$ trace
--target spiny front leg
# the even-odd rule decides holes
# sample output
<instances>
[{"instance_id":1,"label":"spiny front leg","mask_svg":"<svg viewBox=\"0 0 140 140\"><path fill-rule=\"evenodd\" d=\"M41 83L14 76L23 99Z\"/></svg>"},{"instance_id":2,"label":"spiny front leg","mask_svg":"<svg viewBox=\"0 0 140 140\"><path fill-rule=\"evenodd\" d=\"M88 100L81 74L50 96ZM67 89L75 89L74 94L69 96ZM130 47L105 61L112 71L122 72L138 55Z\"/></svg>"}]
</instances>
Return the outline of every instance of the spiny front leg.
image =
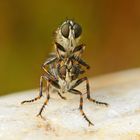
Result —
<instances>
[{"instance_id":1,"label":"spiny front leg","mask_svg":"<svg viewBox=\"0 0 140 140\"><path fill-rule=\"evenodd\" d=\"M91 67L83 60L81 58L78 54L78 56L75 54L79 52L80 56L81 55L85 48L85 45L83 44L79 44L81 45L76 46L73 51L74 54L73 59L78 62L78 63L82 65L88 69Z\"/></svg>"},{"instance_id":2,"label":"spiny front leg","mask_svg":"<svg viewBox=\"0 0 140 140\"><path fill-rule=\"evenodd\" d=\"M57 56L55 55L53 55L47 59L43 64L42 67L44 67L55 62L57 60Z\"/></svg>"},{"instance_id":3,"label":"spiny front leg","mask_svg":"<svg viewBox=\"0 0 140 140\"><path fill-rule=\"evenodd\" d=\"M40 91L38 96L33 99L29 100L22 101L21 104L32 102L33 102L41 98L42 96L43 82L43 76L41 76L40 79Z\"/></svg>"},{"instance_id":4,"label":"spiny front leg","mask_svg":"<svg viewBox=\"0 0 140 140\"><path fill-rule=\"evenodd\" d=\"M55 45L56 53L59 59L62 58L63 55L61 55L61 52L65 53L66 52L65 48L61 45L59 43L55 42Z\"/></svg>"},{"instance_id":5,"label":"spiny front leg","mask_svg":"<svg viewBox=\"0 0 140 140\"><path fill-rule=\"evenodd\" d=\"M83 60L79 57L75 58L77 57L73 57L74 61L75 60L80 64L84 66L88 69L90 69L90 66Z\"/></svg>"}]
</instances>

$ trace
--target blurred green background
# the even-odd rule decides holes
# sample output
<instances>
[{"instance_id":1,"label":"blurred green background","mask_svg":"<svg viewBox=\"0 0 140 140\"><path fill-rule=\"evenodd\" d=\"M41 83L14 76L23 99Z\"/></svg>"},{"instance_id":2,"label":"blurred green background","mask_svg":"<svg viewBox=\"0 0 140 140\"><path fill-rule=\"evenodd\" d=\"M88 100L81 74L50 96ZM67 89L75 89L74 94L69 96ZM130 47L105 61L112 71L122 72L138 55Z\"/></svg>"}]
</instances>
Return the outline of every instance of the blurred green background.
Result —
<instances>
[{"instance_id":1,"label":"blurred green background","mask_svg":"<svg viewBox=\"0 0 140 140\"><path fill-rule=\"evenodd\" d=\"M40 67L52 49L52 42L53 40L52 33L58 26L63 21L67 18L73 19L83 26L83 31L82 42L87 45L83 58L91 65L91 69L87 73L88 77L93 76L131 68L140 67L140 0L119 0L115 1L111 0L84 0L78 1L72 0L68 1L62 0L57 1L51 0L52 1L44 0L37 1L31 0L1 0L0 3L0 95L22 90L30 89L35 88L39 86L39 78L42 72Z\"/></svg>"}]
</instances>

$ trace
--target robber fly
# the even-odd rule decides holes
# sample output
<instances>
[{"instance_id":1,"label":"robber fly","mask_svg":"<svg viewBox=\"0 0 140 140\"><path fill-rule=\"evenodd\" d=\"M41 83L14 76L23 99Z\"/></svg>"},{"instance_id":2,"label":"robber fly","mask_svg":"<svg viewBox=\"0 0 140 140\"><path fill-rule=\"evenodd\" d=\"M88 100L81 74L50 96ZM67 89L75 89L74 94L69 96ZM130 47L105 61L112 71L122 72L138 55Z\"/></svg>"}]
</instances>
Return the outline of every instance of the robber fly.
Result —
<instances>
[{"instance_id":1,"label":"robber fly","mask_svg":"<svg viewBox=\"0 0 140 140\"><path fill-rule=\"evenodd\" d=\"M87 99L92 102L99 104L108 105L107 103L101 102L95 100L90 97L90 93L89 82L87 77L79 78L79 76L83 74L86 71L82 68L85 67L89 70L89 66L82 58L81 60L81 55L83 52L85 48L85 44L80 44L80 39L82 31L82 29L80 25L72 20L67 20L61 24L59 28L58 27L54 35L54 39L55 53L51 54L50 56L45 62L42 66L43 71L44 69L44 73L45 74L40 77L40 89L39 96L31 100L26 100L21 103L32 102L37 100L41 98L42 97L43 83L43 79L48 82L47 83L47 96L46 100L40 110L38 114L40 117L45 106L48 102L50 98L50 92L49 94L50 87L54 89L62 99L66 99L66 97L62 95L67 92L78 95L80 96L80 100L79 109L81 113L85 119L89 124L89 125L93 125L93 124L87 117L83 110L83 96L82 92L76 89L76 87L85 81L86 83L86 89Z\"/></svg>"}]
</instances>

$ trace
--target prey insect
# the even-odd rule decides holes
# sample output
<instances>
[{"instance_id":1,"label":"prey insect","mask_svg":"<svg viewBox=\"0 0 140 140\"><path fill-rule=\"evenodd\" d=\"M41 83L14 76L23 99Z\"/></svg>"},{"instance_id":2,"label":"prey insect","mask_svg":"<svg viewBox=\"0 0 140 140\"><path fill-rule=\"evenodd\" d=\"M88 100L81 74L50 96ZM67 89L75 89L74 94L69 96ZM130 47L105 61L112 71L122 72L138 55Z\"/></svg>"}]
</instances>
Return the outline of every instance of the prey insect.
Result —
<instances>
[{"instance_id":1,"label":"prey insect","mask_svg":"<svg viewBox=\"0 0 140 140\"><path fill-rule=\"evenodd\" d=\"M81 57L81 56L85 48L85 45L79 43L82 31L82 29L80 25L72 20L66 20L66 21L62 23L60 27L56 30L54 38L55 38L54 44L55 48L55 53L51 54L50 56L45 62L42 66L43 71L44 69L44 73L40 78L40 90L39 95L35 98L30 100L26 100L21 103L23 104L29 102L33 102L41 98L42 96L43 85L43 81L44 79L47 83L47 94L46 99L40 110L38 114L40 117L45 106L48 102L50 98L50 88L56 89L55 90L62 99L66 99L64 95L64 93L68 92L80 96L80 100L79 109L81 113L85 119L89 124L89 125L93 125L93 124L88 118L84 112L83 109L83 93L75 88L83 82L86 82L86 90L87 98L88 100L97 104L102 104L106 106L108 105L107 103L103 102L96 101L96 100L91 98L90 94L90 90L88 78L84 77L80 78L80 74L81 75L85 72L85 68L89 70L89 66Z\"/></svg>"}]
</instances>

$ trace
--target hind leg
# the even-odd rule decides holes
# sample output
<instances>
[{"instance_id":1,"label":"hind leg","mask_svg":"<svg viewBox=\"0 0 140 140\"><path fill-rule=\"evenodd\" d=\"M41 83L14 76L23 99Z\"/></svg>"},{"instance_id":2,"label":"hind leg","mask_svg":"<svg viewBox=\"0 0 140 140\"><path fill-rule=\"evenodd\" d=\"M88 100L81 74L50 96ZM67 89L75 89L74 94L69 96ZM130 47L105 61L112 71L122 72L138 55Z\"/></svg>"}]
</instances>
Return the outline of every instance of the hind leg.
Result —
<instances>
[{"instance_id":1,"label":"hind leg","mask_svg":"<svg viewBox=\"0 0 140 140\"><path fill-rule=\"evenodd\" d=\"M83 77L85 78L82 78L78 80L77 81L73 87L71 88L75 88L76 87L83 82L86 81L86 86L87 94L87 98L88 100L97 104L101 104L107 106L108 106L108 103L97 101L96 100L91 98L90 95L90 91L88 78L87 77Z\"/></svg>"},{"instance_id":2,"label":"hind leg","mask_svg":"<svg viewBox=\"0 0 140 140\"><path fill-rule=\"evenodd\" d=\"M88 123L90 125L94 125L88 118L84 112L83 109L83 97L81 92L75 89L71 89L68 91L74 94L80 95L80 100L79 109L81 113L84 118Z\"/></svg>"}]
</instances>

